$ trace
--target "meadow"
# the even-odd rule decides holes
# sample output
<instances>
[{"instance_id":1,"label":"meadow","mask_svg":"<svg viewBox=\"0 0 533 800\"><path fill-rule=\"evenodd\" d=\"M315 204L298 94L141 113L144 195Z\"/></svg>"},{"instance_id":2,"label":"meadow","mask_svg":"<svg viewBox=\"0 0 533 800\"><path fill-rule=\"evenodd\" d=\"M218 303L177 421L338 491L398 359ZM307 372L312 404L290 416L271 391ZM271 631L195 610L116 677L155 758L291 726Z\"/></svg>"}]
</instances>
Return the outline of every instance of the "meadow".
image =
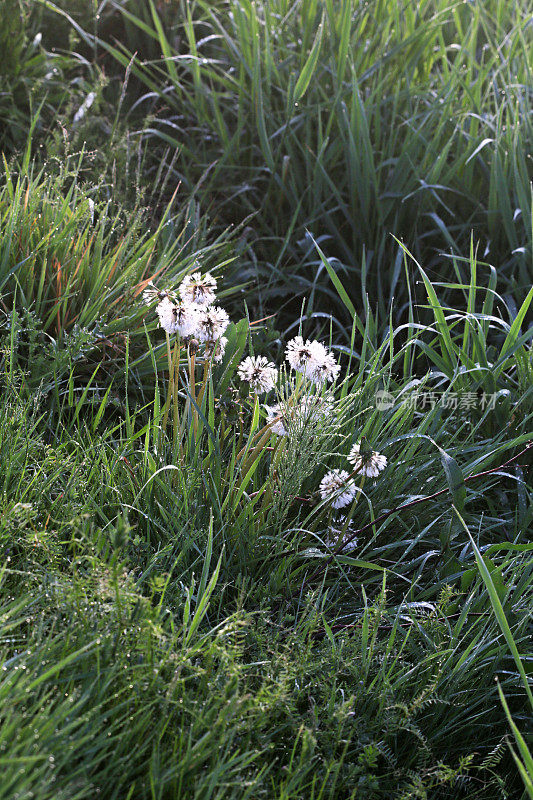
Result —
<instances>
[{"instance_id":1,"label":"meadow","mask_svg":"<svg viewBox=\"0 0 533 800\"><path fill-rule=\"evenodd\" d=\"M533 344L533 104L533 17L528 0L374 0L0 0L0 800L448 800L533 799Z\"/></svg>"}]
</instances>

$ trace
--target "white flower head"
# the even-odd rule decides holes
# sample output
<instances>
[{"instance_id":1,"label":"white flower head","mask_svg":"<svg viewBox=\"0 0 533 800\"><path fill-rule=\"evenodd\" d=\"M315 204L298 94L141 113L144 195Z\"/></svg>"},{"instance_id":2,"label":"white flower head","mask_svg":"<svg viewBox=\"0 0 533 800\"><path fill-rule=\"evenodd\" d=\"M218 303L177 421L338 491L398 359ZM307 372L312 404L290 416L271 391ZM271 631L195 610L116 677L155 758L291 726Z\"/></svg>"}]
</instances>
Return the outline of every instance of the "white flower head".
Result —
<instances>
[{"instance_id":1,"label":"white flower head","mask_svg":"<svg viewBox=\"0 0 533 800\"><path fill-rule=\"evenodd\" d=\"M188 337L194 335L198 327L199 313L196 306L193 305L177 304L172 301L169 296L165 296L157 306L156 311L159 317L160 326L169 334L177 333L183 337Z\"/></svg>"},{"instance_id":2,"label":"white flower head","mask_svg":"<svg viewBox=\"0 0 533 800\"><path fill-rule=\"evenodd\" d=\"M348 456L349 461L359 473L365 476L374 478L378 476L381 471L387 466L387 458L383 455L375 451L371 451L367 453L361 453L361 444L357 443L353 445Z\"/></svg>"},{"instance_id":3,"label":"white flower head","mask_svg":"<svg viewBox=\"0 0 533 800\"><path fill-rule=\"evenodd\" d=\"M175 306L168 296L165 296L158 305L156 309L156 312L159 318L160 325L167 333L171 334L177 332L177 321L175 311Z\"/></svg>"},{"instance_id":4,"label":"white flower head","mask_svg":"<svg viewBox=\"0 0 533 800\"><path fill-rule=\"evenodd\" d=\"M267 358L261 356L257 357L249 357L242 361L238 369L238 373L241 380L248 382L253 390L257 393L267 392L274 388L277 378L277 371L273 363L268 361Z\"/></svg>"},{"instance_id":5,"label":"white flower head","mask_svg":"<svg viewBox=\"0 0 533 800\"><path fill-rule=\"evenodd\" d=\"M351 523L348 526L341 541L339 540L345 521L345 517L341 516L338 520L340 527L331 526L329 530L329 536L325 538L324 542L329 549L336 550L339 548L341 553L347 553L357 549L358 545L358 541L357 538L352 538Z\"/></svg>"},{"instance_id":6,"label":"white flower head","mask_svg":"<svg viewBox=\"0 0 533 800\"><path fill-rule=\"evenodd\" d=\"M302 336L298 336L288 342L286 350L286 358L291 367L297 371L302 373L314 383L320 385L337 378L340 368L334 357L323 344L317 341L303 340Z\"/></svg>"},{"instance_id":7,"label":"white flower head","mask_svg":"<svg viewBox=\"0 0 533 800\"><path fill-rule=\"evenodd\" d=\"M293 405L285 404L277 404L273 406L265 405L267 416L267 423L273 433L279 436L288 436L290 428L296 429L296 436L303 427L307 428L317 425L334 412L330 400L317 395L307 395L298 399L297 403Z\"/></svg>"},{"instance_id":8,"label":"white flower head","mask_svg":"<svg viewBox=\"0 0 533 800\"><path fill-rule=\"evenodd\" d=\"M220 363L223 359L226 347L228 340L226 337L222 336L215 341L210 341L206 342L205 353L206 357L211 357L215 363Z\"/></svg>"},{"instance_id":9,"label":"white flower head","mask_svg":"<svg viewBox=\"0 0 533 800\"><path fill-rule=\"evenodd\" d=\"M266 405L265 406L267 417L266 423L270 425L271 432L279 436L288 436L288 431L286 427L285 409L281 404L277 404L271 407Z\"/></svg>"},{"instance_id":10,"label":"white flower head","mask_svg":"<svg viewBox=\"0 0 533 800\"><path fill-rule=\"evenodd\" d=\"M354 499L356 492L354 485L349 480L349 473L345 470L333 469L324 476L320 483L319 492L323 500L330 500L333 508L338 509L342 508L350 504Z\"/></svg>"},{"instance_id":11,"label":"white flower head","mask_svg":"<svg viewBox=\"0 0 533 800\"><path fill-rule=\"evenodd\" d=\"M333 407L330 397L323 397L319 395L306 395L299 400L298 406L301 417L307 422L315 424L333 414Z\"/></svg>"},{"instance_id":12,"label":"white flower head","mask_svg":"<svg viewBox=\"0 0 533 800\"><path fill-rule=\"evenodd\" d=\"M314 357L309 363L305 373L308 378L314 383L320 386L326 382L335 380L338 376L340 371L340 366L336 361L333 355L326 350L320 343L316 342L313 348Z\"/></svg>"},{"instance_id":13,"label":"white flower head","mask_svg":"<svg viewBox=\"0 0 533 800\"><path fill-rule=\"evenodd\" d=\"M308 340L304 341L301 336L297 336L289 341L286 348L286 359L291 367L297 371L304 373L307 369L309 364L317 357L312 346L320 344L317 342L312 342Z\"/></svg>"},{"instance_id":14,"label":"white flower head","mask_svg":"<svg viewBox=\"0 0 533 800\"><path fill-rule=\"evenodd\" d=\"M201 307L196 306L198 314L197 321L197 326L194 335L198 338L200 342L215 342L225 333L230 321L227 312L222 308L217 306Z\"/></svg>"},{"instance_id":15,"label":"white flower head","mask_svg":"<svg viewBox=\"0 0 533 800\"><path fill-rule=\"evenodd\" d=\"M214 303L216 297L215 293L217 282L215 278L209 273L203 274L198 272L185 276L179 288L179 293L184 303L193 303L200 306L208 306Z\"/></svg>"},{"instance_id":16,"label":"white flower head","mask_svg":"<svg viewBox=\"0 0 533 800\"><path fill-rule=\"evenodd\" d=\"M161 301L163 299L164 293L162 293L156 288L154 284L150 281L147 285L145 289L142 294L143 301L146 305L150 305L157 300ZM161 293L163 296L159 296Z\"/></svg>"},{"instance_id":17,"label":"white flower head","mask_svg":"<svg viewBox=\"0 0 533 800\"><path fill-rule=\"evenodd\" d=\"M199 322L200 314L198 307L192 304L179 303L175 305L175 312L177 324L177 331L183 338L194 336L197 330Z\"/></svg>"}]
</instances>

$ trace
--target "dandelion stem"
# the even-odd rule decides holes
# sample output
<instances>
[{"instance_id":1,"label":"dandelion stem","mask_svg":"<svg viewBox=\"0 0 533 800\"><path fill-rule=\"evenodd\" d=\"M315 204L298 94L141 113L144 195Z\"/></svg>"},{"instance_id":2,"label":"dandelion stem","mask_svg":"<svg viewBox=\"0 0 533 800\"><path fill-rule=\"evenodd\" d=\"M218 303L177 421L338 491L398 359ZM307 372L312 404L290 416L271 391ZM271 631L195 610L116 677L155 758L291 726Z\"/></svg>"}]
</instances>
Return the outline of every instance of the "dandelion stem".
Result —
<instances>
[{"instance_id":1,"label":"dandelion stem","mask_svg":"<svg viewBox=\"0 0 533 800\"><path fill-rule=\"evenodd\" d=\"M166 339L167 353L169 377L168 382L167 396L165 400L163 411L161 434L163 436L166 429L170 407L171 399L173 392L173 367L169 333L165 330Z\"/></svg>"},{"instance_id":2,"label":"dandelion stem","mask_svg":"<svg viewBox=\"0 0 533 800\"><path fill-rule=\"evenodd\" d=\"M195 375L195 370L196 352L189 352L189 391L192 401L192 406L191 410L193 423L193 431L195 442L196 442L198 430L198 416L195 404L196 404L195 384L196 380Z\"/></svg>"},{"instance_id":3,"label":"dandelion stem","mask_svg":"<svg viewBox=\"0 0 533 800\"><path fill-rule=\"evenodd\" d=\"M182 457L181 444L179 434L180 425L179 412L179 368L181 353L181 339L178 335L174 350L173 361L173 450L178 453L180 461L182 461ZM177 472L174 477L177 479Z\"/></svg>"},{"instance_id":4,"label":"dandelion stem","mask_svg":"<svg viewBox=\"0 0 533 800\"><path fill-rule=\"evenodd\" d=\"M211 365L211 358L205 358L204 362L204 366L202 384L198 397L198 404L200 407L204 396L207 384L209 373L209 369Z\"/></svg>"},{"instance_id":5,"label":"dandelion stem","mask_svg":"<svg viewBox=\"0 0 533 800\"><path fill-rule=\"evenodd\" d=\"M170 345L170 335L166 330L165 332L166 340L167 354L168 364L169 374L171 374L172 366L171 346Z\"/></svg>"}]
</instances>

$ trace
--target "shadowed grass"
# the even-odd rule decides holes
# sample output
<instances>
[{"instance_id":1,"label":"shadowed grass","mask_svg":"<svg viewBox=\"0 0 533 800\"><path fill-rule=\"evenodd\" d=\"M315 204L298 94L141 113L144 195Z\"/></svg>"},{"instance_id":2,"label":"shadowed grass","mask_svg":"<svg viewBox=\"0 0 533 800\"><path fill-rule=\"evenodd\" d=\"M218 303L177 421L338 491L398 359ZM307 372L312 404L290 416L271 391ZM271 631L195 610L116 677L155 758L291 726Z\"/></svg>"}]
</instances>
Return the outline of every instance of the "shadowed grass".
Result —
<instances>
[{"instance_id":1,"label":"shadowed grass","mask_svg":"<svg viewBox=\"0 0 533 800\"><path fill-rule=\"evenodd\" d=\"M317 263L303 233L312 230L345 279L352 299L361 306L367 290L386 318L393 296L402 300L401 250L390 234L402 239L430 269L444 269L435 252L444 249L461 255L474 228L485 258L498 265L499 278L506 287L529 285L531 272L532 242L530 178L533 131L527 110L530 103L532 37L527 4L425 2L396 5L384 0L370 7L352 2L251 3L246 0L216 4L174 2L174 15L161 20L155 5L140 18L136 4L116 4L135 43L142 36L147 48L159 46L163 58L133 59L132 73L146 88L143 107L156 110L150 136L181 150L175 173L204 204L216 201L217 219L240 220L252 213L253 249L263 267L262 297L275 299L289 287L303 294L314 288ZM102 38L98 43L126 68L135 53L124 42ZM173 132L194 131L192 137Z\"/></svg>"}]
</instances>

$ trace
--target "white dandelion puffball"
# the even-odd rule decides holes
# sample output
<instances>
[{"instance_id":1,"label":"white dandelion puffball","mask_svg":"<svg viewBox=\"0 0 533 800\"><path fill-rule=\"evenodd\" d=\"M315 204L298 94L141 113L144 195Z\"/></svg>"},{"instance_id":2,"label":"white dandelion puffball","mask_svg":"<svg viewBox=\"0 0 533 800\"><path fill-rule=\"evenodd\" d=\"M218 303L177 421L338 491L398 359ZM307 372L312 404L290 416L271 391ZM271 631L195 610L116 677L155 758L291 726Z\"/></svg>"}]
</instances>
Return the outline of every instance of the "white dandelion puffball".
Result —
<instances>
[{"instance_id":1,"label":"white dandelion puffball","mask_svg":"<svg viewBox=\"0 0 533 800\"><path fill-rule=\"evenodd\" d=\"M296 436L301 428L315 426L328 417L333 411L331 402L322 396L302 396L295 405L279 404L272 406L265 405L267 416L267 423L273 433L279 436L288 436L291 426L296 430Z\"/></svg>"},{"instance_id":2,"label":"white dandelion puffball","mask_svg":"<svg viewBox=\"0 0 533 800\"><path fill-rule=\"evenodd\" d=\"M242 381L248 382L253 390L257 393L267 392L274 388L277 378L277 371L273 363L268 361L266 357L249 357L242 361L238 369L238 374Z\"/></svg>"},{"instance_id":3,"label":"white dandelion puffball","mask_svg":"<svg viewBox=\"0 0 533 800\"><path fill-rule=\"evenodd\" d=\"M145 290L143 291L142 296L143 302L147 305L151 305L156 299L160 299L158 290L155 288L154 284L150 282L147 286Z\"/></svg>"},{"instance_id":4,"label":"white dandelion puffball","mask_svg":"<svg viewBox=\"0 0 533 800\"><path fill-rule=\"evenodd\" d=\"M347 531L341 542L339 544L339 538L341 533L341 529L332 527L330 529L330 537L326 538L324 542L330 550L335 550L340 547L340 552L347 553L357 549L358 543L357 538L351 539L350 531Z\"/></svg>"},{"instance_id":5,"label":"white dandelion puffball","mask_svg":"<svg viewBox=\"0 0 533 800\"><path fill-rule=\"evenodd\" d=\"M215 293L217 282L215 278L208 272L203 275L199 272L194 273L186 276L183 280L179 288L180 297L184 303L192 303L202 306L208 306L214 303L216 297Z\"/></svg>"},{"instance_id":6,"label":"white dandelion puffball","mask_svg":"<svg viewBox=\"0 0 533 800\"><path fill-rule=\"evenodd\" d=\"M177 333L183 337L188 337L194 335L198 327L199 313L196 306L192 305L178 304L173 303L167 295L156 307L156 311L159 317L160 326L169 334Z\"/></svg>"},{"instance_id":7,"label":"white dandelion puffball","mask_svg":"<svg viewBox=\"0 0 533 800\"><path fill-rule=\"evenodd\" d=\"M308 378L314 383L320 386L326 382L335 380L338 376L340 371L340 366L336 361L333 355L327 351L321 344L317 342L312 344L320 345L320 347L314 347L314 357L309 363L305 373Z\"/></svg>"},{"instance_id":8,"label":"white dandelion puffball","mask_svg":"<svg viewBox=\"0 0 533 800\"><path fill-rule=\"evenodd\" d=\"M267 423L270 427L271 432L279 436L287 436L288 432L285 423L285 410L281 404L278 404L271 406L264 405L267 413Z\"/></svg>"},{"instance_id":9,"label":"white dandelion puffball","mask_svg":"<svg viewBox=\"0 0 533 800\"><path fill-rule=\"evenodd\" d=\"M381 471L387 466L387 458L383 455L375 451L371 451L368 455L361 455L360 450L360 442L353 445L348 457L349 461L359 473L365 476L374 478L378 476Z\"/></svg>"},{"instance_id":10,"label":"white dandelion puffball","mask_svg":"<svg viewBox=\"0 0 533 800\"><path fill-rule=\"evenodd\" d=\"M175 312L177 323L177 331L183 338L194 336L197 330L199 322L200 314L198 307L193 304L186 304L183 303L175 305Z\"/></svg>"},{"instance_id":11,"label":"white dandelion puffball","mask_svg":"<svg viewBox=\"0 0 533 800\"><path fill-rule=\"evenodd\" d=\"M206 342L205 355L212 358L215 363L220 363L223 359L228 339L222 335L218 340L214 341L210 341Z\"/></svg>"},{"instance_id":12,"label":"white dandelion puffball","mask_svg":"<svg viewBox=\"0 0 533 800\"><path fill-rule=\"evenodd\" d=\"M286 348L286 359L291 367L297 371L301 372L305 372L309 363L313 358L313 344L319 344L306 340L305 343L301 336L297 336L289 341Z\"/></svg>"},{"instance_id":13,"label":"white dandelion puffball","mask_svg":"<svg viewBox=\"0 0 533 800\"><path fill-rule=\"evenodd\" d=\"M340 371L340 367L333 356L321 342L308 340L304 341L301 336L297 336L287 344L286 353L286 358L290 366L297 371L302 373L315 384L321 385L328 381L336 379Z\"/></svg>"},{"instance_id":14,"label":"white dandelion puffball","mask_svg":"<svg viewBox=\"0 0 533 800\"><path fill-rule=\"evenodd\" d=\"M214 342L223 336L230 322L228 314L223 308L216 306L202 307L198 309L198 321L196 330L194 335L203 343Z\"/></svg>"},{"instance_id":15,"label":"white dandelion puffball","mask_svg":"<svg viewBox=\"0 0 533 800\"><path fill-rule=\"evenodd\" d=\"M177 316L175 310L175 306L168 296L165 296L161 301L156 308L156 312L159 318L160 325L167 333L172 334L177 332Z\"/></svg>"},{"instance_id":16,"label":"white dandelion puffball","mask_svg":"<svg viewBox=\"0 0 533 800\"><path fill-rule=\"evenodd\" d=\"M330 500L333 508L338 509L345 507L353 501L356 493L355 487L349 481L349 473L345 470L333 469L324 476L319 485L319 491L320 495L323 500Z\"/></svg>"}]
</instances>

